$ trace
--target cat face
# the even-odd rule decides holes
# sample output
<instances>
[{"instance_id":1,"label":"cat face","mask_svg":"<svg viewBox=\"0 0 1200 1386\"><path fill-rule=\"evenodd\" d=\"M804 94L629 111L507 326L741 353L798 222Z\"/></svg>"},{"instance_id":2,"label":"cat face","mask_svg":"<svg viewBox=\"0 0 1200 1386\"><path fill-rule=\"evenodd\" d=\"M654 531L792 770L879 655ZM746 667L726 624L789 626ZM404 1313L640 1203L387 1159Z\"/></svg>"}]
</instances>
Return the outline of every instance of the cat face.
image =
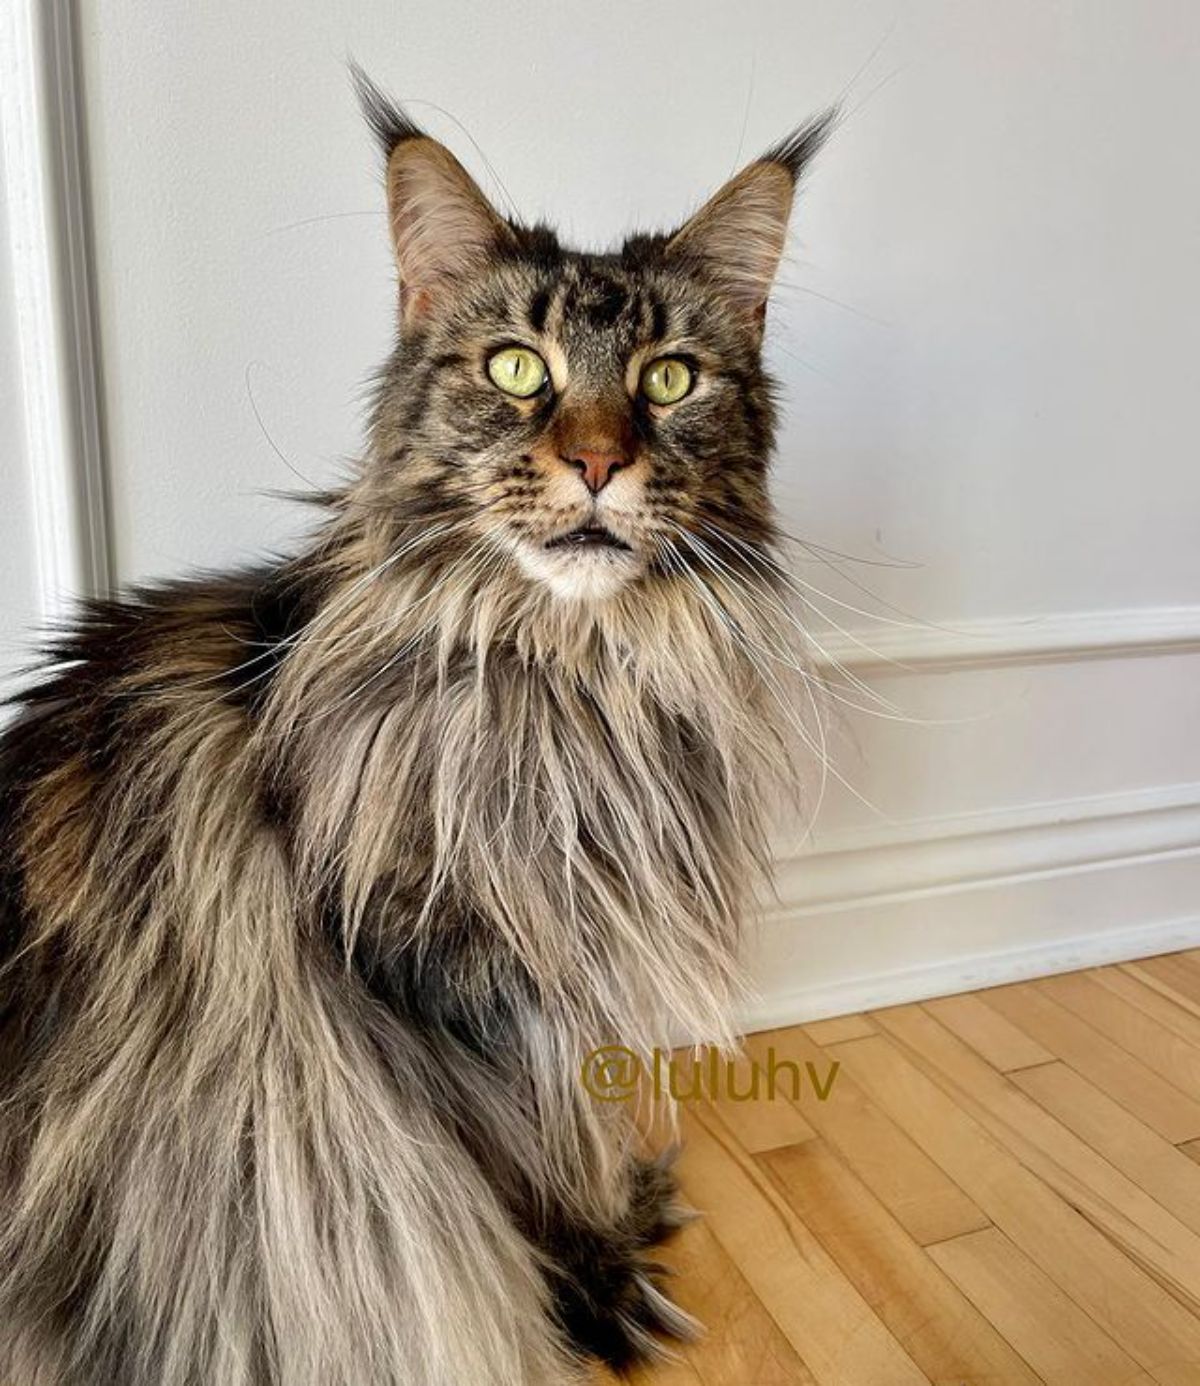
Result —
<instances>
[{"instance_id":1,"label":"cat face","mask_svg":"<svg viewBox=\"0 0 1200 1386\"><path fill-rule=\"evenodd\" d=\"M500 217L452 154L412 126L363 81L364 105L386 149L389 214L400 282L401 340L382 380L374 421L380 484L410 506L414 498L472 535L475 554L503 551L521 576L567 601L603 601L635 582L676 581L676 554L683 536L721 533L755 544L771 536L765 465L772 444L773 410L760 354L766 299L784 242L796 178L824 135L827 122L815 124L741 172L675 234L633 237L615 254L582 254L563 248L547 228L525 228Z\"/></svg>"}]
</instances>

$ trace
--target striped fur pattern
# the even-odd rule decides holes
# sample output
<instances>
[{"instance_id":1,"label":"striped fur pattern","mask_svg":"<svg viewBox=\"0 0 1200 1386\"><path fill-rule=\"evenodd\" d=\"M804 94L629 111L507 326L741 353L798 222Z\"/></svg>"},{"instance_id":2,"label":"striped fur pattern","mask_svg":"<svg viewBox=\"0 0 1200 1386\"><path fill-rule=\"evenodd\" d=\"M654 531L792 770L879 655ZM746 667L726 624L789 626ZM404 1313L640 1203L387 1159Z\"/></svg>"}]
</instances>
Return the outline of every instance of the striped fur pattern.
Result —
<instances>
[{"instance_id":1,"label":"striped fur pattern","mask_svg":"<svg viewBox=\"0 0 1200 1386\"><path fill-rule=\"evenodd\" d=\"M383 149L400 287L399 344L380 376L367 454L305 553L259 570L161 585L90 607L66 636L0 746L0 1381L35 1386L564 1386L595 1356L623 1370L690 1326L666 1296L648 1249L679 1221L668 1168L637 1156L626 1120L582 1090L580 1059L605 1042L645 1052L683 1036L728 1042L740 917L764 856L763 811L817 706L778 618L766 477L774 410L759 358L764 307L798 177L826 128L818 123L748 168L673 236L634 236L615 254L580 254L495 212L456 161L362 80L362 97ZM529 400L503 394L486 375L489 354L512 343L534 349L549 368L546 387ZM687 399L657 407L638 393L642 365L665 354L687 362L695 381ZM582 457L612 463L606 485L585 484Z\"/></svg>"}]
</instances>

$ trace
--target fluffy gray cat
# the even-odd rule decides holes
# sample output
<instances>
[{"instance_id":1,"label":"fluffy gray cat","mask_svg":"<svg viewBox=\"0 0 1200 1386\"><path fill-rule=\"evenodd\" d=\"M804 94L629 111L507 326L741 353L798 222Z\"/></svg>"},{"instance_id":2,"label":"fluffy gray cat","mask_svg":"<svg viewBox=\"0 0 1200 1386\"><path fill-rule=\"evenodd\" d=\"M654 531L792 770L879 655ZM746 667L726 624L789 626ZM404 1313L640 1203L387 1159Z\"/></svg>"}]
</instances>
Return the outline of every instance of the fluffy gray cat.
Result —
<instances>
[{"instance_id":1,"label":"fluffy gray cat","mask_svg":"<svg viewBox=\"0 0 1200 1386\"><path fill-rule=\"evenodd\" d=\"M817 120L740 172L674 234L631 236L616 253L582 254L497 214L457 160L360 78L364 106L385 155L387 200L400 286L398 342L379 379L366 458L303 554L257 570L159 585L90 606L60 643L0 746L0 1376L8 1386L557 1386L583 1379L589 1357L624 1369L688 1329L646 1251L677 1222L669 1171L639 1155L627 1121L589 1097L578 1079L582 1056L609 1041L646 1053L680 1035L729 1040L739 921L764 852L763 804L788 762L796 705L814 697L783 636L767 478L774 410L760 355L766 300L783 246L796 182L829 128Z\"/></svg>"}]
</instances>

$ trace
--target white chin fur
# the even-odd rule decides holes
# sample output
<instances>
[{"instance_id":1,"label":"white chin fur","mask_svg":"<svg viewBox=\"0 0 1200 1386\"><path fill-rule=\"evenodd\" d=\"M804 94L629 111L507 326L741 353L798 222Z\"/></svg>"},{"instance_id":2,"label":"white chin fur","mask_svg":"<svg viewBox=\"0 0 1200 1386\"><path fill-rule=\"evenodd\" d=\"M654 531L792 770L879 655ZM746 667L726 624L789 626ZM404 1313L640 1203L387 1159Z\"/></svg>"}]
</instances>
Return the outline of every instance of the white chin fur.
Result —
<instances>
[{"instance_id":1,"label":"white chin fur","mask_svg":"<svg viewBox=\"0 0 1200 1386\"><path fill-rule=\"evenodd\" d=\"M551 552L522 545L518 551L518 560L527 574L547 587L559 599L574 601L595 601L612 597L642 571L642 562L632 553L600 549L585 549L560 552Z\"/></svg>"}]
</instances>

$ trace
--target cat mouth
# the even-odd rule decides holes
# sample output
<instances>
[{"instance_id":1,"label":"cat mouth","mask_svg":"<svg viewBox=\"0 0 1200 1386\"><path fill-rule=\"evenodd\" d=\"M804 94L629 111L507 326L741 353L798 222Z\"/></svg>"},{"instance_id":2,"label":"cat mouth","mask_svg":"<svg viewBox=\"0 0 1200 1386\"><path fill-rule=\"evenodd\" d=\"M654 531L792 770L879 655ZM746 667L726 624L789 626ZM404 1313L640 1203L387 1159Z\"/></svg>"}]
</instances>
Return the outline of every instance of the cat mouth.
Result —
<instances>
[{"instance_id":1,"label":"cat mouth","mask_svg":"<svg viewBox=\"0 0 1200 1386\"><path fill-rule=\"evenodd\" d=\"M603 526L593 523L589 523L550 540L543 546L548 550L571 549L603 550L628 553L632 552L631 546Z\"/></svg>"}]
</instances>

